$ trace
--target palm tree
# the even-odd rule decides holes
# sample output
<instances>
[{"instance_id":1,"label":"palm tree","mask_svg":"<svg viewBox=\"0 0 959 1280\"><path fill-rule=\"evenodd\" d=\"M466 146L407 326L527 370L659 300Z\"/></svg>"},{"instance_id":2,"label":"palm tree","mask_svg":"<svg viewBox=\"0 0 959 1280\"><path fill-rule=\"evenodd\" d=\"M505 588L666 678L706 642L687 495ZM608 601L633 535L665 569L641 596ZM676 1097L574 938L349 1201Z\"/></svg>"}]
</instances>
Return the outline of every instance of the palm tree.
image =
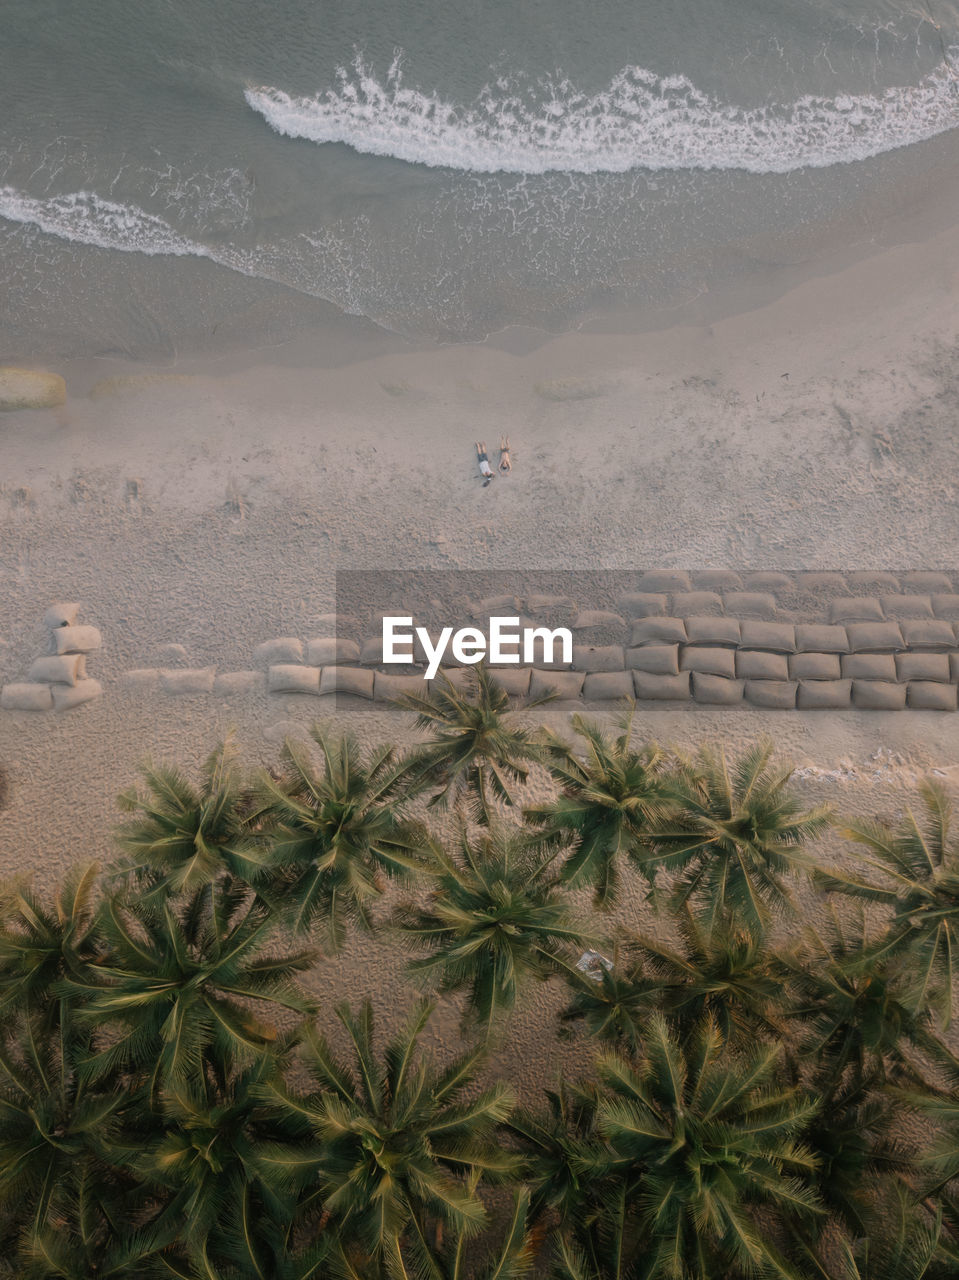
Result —
<instances>
[{"instance_id":1,"label":"palm tree","mask_svg":"<svg viewBox=\"0 0 959 1280\"><path fill-rule=\"evenodd\" d=\"M102 916L102 930L109 952L90 969L93 981L67 979L64 986L84 1002L77 1015L89 1026L112 1029L99 1037L102 1047L89 1058L85 1070L93 1079L125 1072L146 1073L151 1099L156 1097L161 1085L186 1091L199 1086L209 1071L221 1082L236 1064L250 1064L267 1051L278 1031L249 1007L273 1006L301 1015L311 1011L311 1003L293 984L294 975L310 966L314 955L307 951L277 954L273 942L274 923L266 907L236 883L209 897L203 887L181 907L169 900L107 898Z\"/></svg>"},{"instance_id":2,"label":"palm tree","mask_svg":"<svg viewBox=\"0 0 959 1280\"><path fill-rule=\"evenodd\" d=\"M589 1037L629 1054L637 1054L641 1052L646 1027L651 1013L658 1008L662 995L662 984L648 975L641 961L630 955L627 947L618 946L613 948L613 959L609 969L601 962L586 972L572 971L565 975L573 991L572 1000L559 1015L561 1026L568 1027L572 1024L583 1024Z\"/></svg>"},{"instance_id":3,"label":"palm tree","mask_svg":"<svg viewBox=\"0 0 959 1280\"><path fill-rule=\"evenodd\" d=\"M529 1193L524 1189L515 1194L511 1215L492 1247L487 1247L485 1258L477 1266L477 1256L482 1239L460 1228L445 1235L437 1248L416 1232L414 1223L411 1230L415 1245L401 1239L396 1240L387 1258L371 1259L340 1245L329 1269L338 1280L411 1280L415 1277L423 1277L427 1280L523 1280L532 1270L542 1238L542 1230L528 1227ZM475 1174L469 1180L474 1192L478 1181Z\"/></svg>"},{"instance_id":4,"label":"palm tree","mask_svg":"<svg viewBox=\"0 0 959 1280\"><path fill-rule=\"evenodd\" d=\"M613 1055L601 1056L598 1067L609 1094L599 1102L597 1122L626 1173L640 1178L632 1204L638 1215L644 1280L665 1280L680 1276L701 1280L730 1275L793 1277L799 1275L773 1242L788 1222L806 1220L822 1213L811 1185L815 1161L798 1138L816 1110L816 1100L777 1083L778 1047L757 1048L734 1055L715 1026L707 1021L685 1050L661 1015L651 1018L645 1058L635 1067Z\"/></svg>"},{"instance_id":5,"label":"palm tree","mask_svg":"<svg viewBox=\"0 0 959 1280\"><path fill-rule=\"evenodd\" d=\"M438 882L425 907L409 904L399 906L394 918L406 943L413 948L427 948L429 954L411 960L410 972L436 980L442 993L467 991L467 1008L489 1035L497 1019L514 1007L520 981L530 978L544 980L558 972L569 972L575 959L570 947L580 948L592 942L576 926L554 883L540 874L548 867L541 853L514 834L484 833L471 842L465 830L461 835L460 860L455 862L437 849Z\"/></svg>"},{"instance_id":6,"label":"palm tree","mask_svg":"<svg viewBox=\"0 0 959 1280\"><path fill-rule=\"evenodd\" d=\"M928 779L919 787L923 809L919 815L909 808L898 829L877 821L861 821L847 826L844 833L870 851L863 861L869 869L880 873L885 885L835 871L822 872L816 877L821 887L890 906L894 914L886 937L873 950L874 957L901 959L903 973L908 976L908 1002L916 1012L931 1004L947 1028L952 1019L956 981L956 950L959 945L959 840L952 833L953 806L942 784Z\"/></svg>"},{"instance_id":7,"label":"palm tree","mask_svg":"<svg viewBox=\"0 0 959 1280\"><path fill-rule=\"evenodd\" d=\"M243 1275L255 1280L272 1280L292 1258L300 1198L315 1176L323 1151L303 1117L264 1096L264 1084L280 1070L291 1042L287 1041L272 1054L227 1081L226 1089L208 1085L191 1093L168 1089L161 1097L162 1129L129 1163L163 1205L153 1226L178 1242L167 1254L171 1266L193 1267L198 1276Z\"/></svg>"},{"instance_id":8,"label":"palm tree","mask_svg":"<svg viewBox=\"0 0 959 1280\"><path fill-rule=\"evenodd\" d=\"M104 942L100 939L95 897L98 869L96 863L70 869L58 890L51 910L27 888L11 887L0 897L0 1022L21 1012L37 1022L40 1034L52 1031L68 1017L70 1005L59 985L67 977L82 981L90 966L101 954Z\"/></svg>"},{"instance_id":9,"label":"palm tree","mask_svg":"<svg viewBox=\"0 0 959 1280\"><path fill-rule=\"evenodd\" d=\"M708 926L721 919L735 919L741 927L759 936L774 912L792 907L783 875L799 872L808 875L813 865L804 847L831 824L830 810L822 806L805 812L788 787L792 767L771 767L772 743L763 740L731 763L723 750L700 749L695 765L681 770L678 787L679 809L676 819L654 832L655 855L664 867L684 869L675 888L674 904L689 902Z\"/></svg>"},{"instance_id":10,"label":"palm tree","mask_svg":"<svg viewBox=\"0 0 959 1280\"><path fill-rule=\"evenodd\" d=\"M422 695L404 695L396 704L415 713L417 726L433 733L430 740L415 750L410 761L419 786L440 786L430 804L468 803L470 813L488 826L492 818L491 804L495 800L509 806L515 805L514 788L528 779L528 764L541 760L542 751L533 732L516 723L508 695L484 664L473 667L463 688L456 686L442 673ZM548 700L542 697L527 704L533 706Z\"/></svg>"},{"instance_id":11,"label":"palm tree","mask_svg":"<svg viewBox=\"0 0 959 1280\"><path fill-rule=\"evenodd\" d=\"M257 832L251 792L240 779L232 743L227 739L206 759L198 786L177 769L148 763L140 768L147 790L131 787L117 798L119 807L134 816L116 832L117 842L128 858L119 868L161 899L169 892L190 892L207 887L228 875L253 886L264 874L263 841Z\"/></svg>"},{"instance_id":12,"label":"palm tree","mask_svg":"<svg viewBox=\"0 0 959 1280\"><path fill-rule=\"evenodd\" d=\"M403 1030L385 1046L380 1064L374 1049L372 1007L367 1001L357 1017L345 1003L335 1010L353 1046L354 1068L337 1059L325 1037L309 1027L303 1035L303 1063L319 1086L307 1095L294 1093L276 1079L265 1085L261 1095L305 1120L321 1146L316 1194L343 1247L343 1257L362 1275L368 1266L398 1266L401 1258L409 1259L410 1273L428 1274L429 1261L446 1230L471 1236L485 1224L487 1214L477 1192L477 1181L498 1183L512 1175L518 1161L497 1142L496 1128L509 1117L512 1106L511 1092L502 1083L478 1093L472 1088L482 1056L477 1049L439 1070L419 1054L418 1041L433 1009L426 1001L416 1005Z\"/></svg>"},{"instance_id":13,"label":"palm tree","mask_svg":"<svg viewBox=\"0 0 959 1280\"><path fill-rule=\"evenodd\" d=\"M581 759L565 742L550 733L544 738L549 771L562 791L550 802L524 810L525 821L538 825L544 844L569 852L561 871L561 881L575 888L592 885L596 907L613 906L618 898L621 865L628 859L649 879L648 852L651 825L662 825L674 805L675 784L666 754L653 743L636 750L630 744L633 712L621 722L621 733L611 740L598 725L578 715L573 717L572 726L584 741L585 753Z\"/></svg>"},{"instance_id":14,"label":"palm tree","mask_svg":"<svg viewBox=\"0 0 959 1280\"><path fill-rule=\"evenodd\" d=\"M707 928L693 914L686 903L673 916L682 947L676 951L652 938L637 936L625 944L656 989L659 1010L686 1036L705 1019L710 1019L725 1040L743 1043L770 1039L784 1041L791 1037L787 985L790 973L784 961L769 947L764 936L752 934L728 918Z\"/></svg>"},{"instance_id":15,"label":"palm tree","mask_svg":"<svg viewBox=\"0 0 959 1280\"><path fill-rule=\"evenodd\" d=\"M814 1061L827 1079L837 1083L850 1071L856 1087L889 1080L900 1083L919 1082L923 1079L923 1061L954 1066L954 1059L934 1033L929 1010L915 1010L910 1000L910 982L896 963L878 957L862 913L846 924L830 905L819 928L807 927L802 942L789 957L796 992L795 1015L808 1023L802 1051L807 1061Z\"/></svg>"},{"instance_id":16,"label":"palm tree","mask_svg":"<svg viewBox=\"0 0 959 1280\"><path fill-rule=\"evenodd\" d=\"M310 733L323 752L322 770L316 768L300 744L287 740L283 752L283 769L278 780L268 776L263 779L263 815L267 825L274 873L268 893L279 910L289 911L294 933L305 932L319 917L325 921L329 950L335 953L343 944L348 922L371 931L370 905L383 893L384 877L408 879L429 869L418 854L429 842L425 831L406 816L404 803L408 796L408 768L396 762L394 749L386 746L364 754L352 734L335 735L319 724Z\"/></svg>"}]
</instances>

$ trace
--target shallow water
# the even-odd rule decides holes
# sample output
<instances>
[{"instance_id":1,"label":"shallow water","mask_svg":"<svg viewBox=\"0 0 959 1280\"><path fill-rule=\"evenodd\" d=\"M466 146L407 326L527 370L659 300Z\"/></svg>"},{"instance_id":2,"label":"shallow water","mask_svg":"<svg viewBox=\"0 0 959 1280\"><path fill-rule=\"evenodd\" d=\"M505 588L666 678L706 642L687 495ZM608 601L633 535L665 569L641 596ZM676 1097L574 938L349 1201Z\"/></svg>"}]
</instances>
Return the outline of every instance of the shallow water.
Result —
<instances>
[{"instance_id":1,"label":"shallow water","mask_svg":"<svg viewBox=\"0 0 959 1280\"><path fill-rule=\"evenodd\" d=\"M64 0L7 0L0 62L0 333L20 351L167 353L210 340L221 325L237 340L261 341L284 326L350 313L411 337L474 338L512 323L569 326L591 306L674 304L772 262L813 256L826 237L872 235L895 203L933 180L959 124L959 10L952 4L837 3L833 0L629 0L462 3L416 0L330 5L307 0L152 0L74 5Z\"/></svg>"}]
</instances>

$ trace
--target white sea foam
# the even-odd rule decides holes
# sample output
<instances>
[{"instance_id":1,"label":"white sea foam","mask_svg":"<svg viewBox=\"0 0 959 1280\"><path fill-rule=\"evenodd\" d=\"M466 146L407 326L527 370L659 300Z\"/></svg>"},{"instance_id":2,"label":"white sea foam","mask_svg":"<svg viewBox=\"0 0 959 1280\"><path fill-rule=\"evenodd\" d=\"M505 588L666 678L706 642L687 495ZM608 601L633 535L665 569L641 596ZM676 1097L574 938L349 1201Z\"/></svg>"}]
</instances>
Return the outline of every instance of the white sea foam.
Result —
<instances>
[{"instance_id":1,"label":"white sea foam","mask_svg":"<svg viewBox=\"0 0 959 1280\"><path fill-rule=\"evenodd\" d=\"M603 92L590 95L578 91L567 79L540 83L528 90L503 78L486 88L472 104L457 104L405 84L399 59L382 81L358 59L351 68L339 70L337 86L312 97L297 97L273 87L248 87L245 100L280 134L317 143L342 142L360 152L429 166L484 173L625 172L634 169L735 169L758 173L779 173L858 160L924 140L959 125L959 79L948 61L914 86L890 88L882 93L801 98L795 102L749 109L715 100L681 75L664 77L637 66L625 67Z\"/></svg>"},{"instance_id":2,"label":"white sea foam","mask_svg":"<svg viewBox=\"0 0 959 1280\"><path fill-rule=\"evenodd\" d=\"M0 216L13 222L31 225L62 239L108 249L152 255L212 256L202 245L179 234L164 220L136 207L104 199L90 192L82 191L37 199L8 185L0 188Z\"/></svg>"}]
</instances>

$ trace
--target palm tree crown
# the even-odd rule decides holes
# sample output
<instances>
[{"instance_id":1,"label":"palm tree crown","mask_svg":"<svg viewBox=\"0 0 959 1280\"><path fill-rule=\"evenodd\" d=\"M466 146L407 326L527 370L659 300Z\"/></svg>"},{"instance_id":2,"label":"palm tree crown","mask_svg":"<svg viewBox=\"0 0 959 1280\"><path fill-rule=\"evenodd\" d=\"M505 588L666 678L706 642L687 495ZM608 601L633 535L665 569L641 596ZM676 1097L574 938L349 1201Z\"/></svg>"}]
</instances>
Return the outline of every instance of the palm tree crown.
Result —
<instances>
[{"instance_id":1,"label":"palm tree crown","mask_svg":"<svg viewBox=\"0 0 959 1280\"><path fill-rule=\"evenodd\" d=\"M468 800L471 813L481 822L490 823L492 801L514 805L513 789L528 778L527 765L542 758L542 751L533 732L516 723L507 693L483 663L472 669L462 688L441 674L423 695L405 695L398 704L415 713L417 726L432 732L432 738L414 752L413 764L422 785L439 784L431 804Z\"/></svg>"},{"instance_id":2,"label":"palm tree crown","mask_svg":"<svg viewBox=\"0 0 959 1280\"><path fill-rule=\"evenodd\" d=\"M553 881L540 874L547 867L542 854L517 837L485 833L472 843L464 832L461 842L461 857L456 862L437 851L438 880L426 906L402 905L395 916L408 945L428 949L429 954L410 961L410 972L437 977L441 992L467 991L468 1008L489 1034L496 1019L515 1005L519 982L524 978L545 978L570 969L574 958L571 948L584 946L589 941L575 924Z\"/></svg>"},{"instance_id":3,"label":"palm tree crown","mask_svg":"<svg viewBox=\"0 0 959 1280\"><path fill-rule=\"evenodd\" d=\"M389 747L364 753L352 734L335 735L318 724L310 735L323 751L323 769L316 769L302 746L287 740L280 777L263 779L264 809L274 869L272 896L282 909L289 911L294 932L303 932L318 918L324 921L330 951L341 949L347 924L353 921L368 931L371 927L370 905L383 893L382 877L409 878L428 869L418 854L428 840L420 826L407 818L404 807L409 774Z\"/></svg>"},{"instance_id":4,"label":"palm tree crown","mask_svg":"<svg viewBox=\"0 0 959 1280\"><path fill-rule=\"evenodd\" d=\"M584 741L585 755L580 759L567 744L550 733L545 739L549 771L562 790L551 802L525 810L526 821L539 825L544 843L570 849L561 871L561 880L572 887L593 886L597 907L612 905L617 901L622 861L629 860L646 875L651 826L663 822L675 802L673 778L666 755L653 743L636 750L630 744L632 714L623 721L620 734L611 740L598 725L576 715L571 724Z\"/></svg>"},{"instance_id":5,"label":"palm tree crown","mask_svg":"<svg viewBox=\"0 0 959 1280\"><path fill-rule=\"evenodd\" d=\"M654 833L658 858L665 867L685 869L676 886L675 903L689 902L707 924L732 916L746 929L759 936L774 911L788 909L792 903L782 876L796 872L810 873L813 865L803 847L830 824L830 812L824 806L805 812L787 786L793 769L771 767L772 743L762 741L731 763L723 750L701 749L694 764L680 774L678 818Z\"/></svg>"}]
</instances>

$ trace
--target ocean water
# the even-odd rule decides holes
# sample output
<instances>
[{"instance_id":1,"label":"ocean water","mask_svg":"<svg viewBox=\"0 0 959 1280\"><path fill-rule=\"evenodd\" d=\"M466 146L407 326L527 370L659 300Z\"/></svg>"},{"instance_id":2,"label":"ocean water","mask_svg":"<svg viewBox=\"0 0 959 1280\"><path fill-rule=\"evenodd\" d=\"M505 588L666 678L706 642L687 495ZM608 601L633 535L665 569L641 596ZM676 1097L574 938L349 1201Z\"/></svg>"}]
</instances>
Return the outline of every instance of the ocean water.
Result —
<instances>
[{"instance_id":1,"label":"ocean water","mask_svg":"<svg viewBox=\"0 0 959 1280\"><path fill-rule=\"evenodd\" d=\"M306 0L4 0L0 35L0 338L17 353L167 355L221 340L262 342L297 326L355 316L411 338L475 339L514 323L564 328L601 309L675 306L775 264L812 259L825 246L880 234L885 220L955 164L959 101L959 8L953 0L908 5L884 0L669 0L358 0L348 4Z\"/></svg>"}]
</instances>

